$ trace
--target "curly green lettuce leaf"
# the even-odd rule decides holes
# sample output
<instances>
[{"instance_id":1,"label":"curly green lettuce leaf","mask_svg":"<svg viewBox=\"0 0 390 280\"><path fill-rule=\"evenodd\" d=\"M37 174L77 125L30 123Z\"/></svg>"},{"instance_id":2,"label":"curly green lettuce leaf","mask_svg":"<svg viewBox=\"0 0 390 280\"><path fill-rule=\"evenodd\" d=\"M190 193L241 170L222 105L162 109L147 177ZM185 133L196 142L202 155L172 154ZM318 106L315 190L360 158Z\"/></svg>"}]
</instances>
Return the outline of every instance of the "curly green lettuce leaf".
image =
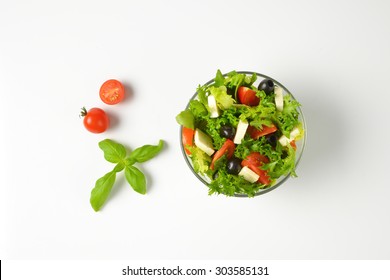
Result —
<instances>
[{"instance_id":1,"label":"curly green lettuce leaf","mask_svg":"<svg viewBox=\"0 0 390 280\"><path fill-rule=\"evenodd\" d=\"M239 86L243 86L249 87L255 89L257 88L253 87L253 83L257 80L257 76L254 72L251 76L241 73L237 73L236 71L230 71L226 76L224 81L224 85L227 87L229 94L230 92L237 101L237 93Z\"/></svg>"},{"instance_id":2,"label":"curly green lettuce leaf","mask_svg":"<svg viewBox=\"0 0 390 280\"><path fill-rule=\"evenodd\" d=\"M272 117L276 111L276 107L272 96L268 96L262 91L255 89L257 95L260 99L260 103L256 106L243 106L239 109L242 114L240 118L243 119L250 120L250 125L255 127L261 129L263 125L270 126L273 124Z\"/></svg>"},{"instance_id":3,"label":"curly green lettuce leaf","mask_svg":"<svg viewBox=\"0 0 390 280\"><path fill-rule=\"evenodd\" d=\"M225 81L225 84L230 86L231 87L237 87L241 86L245 79L246 74L240 74L235 71L233 71L229 73L228 72L227 77Z\"/></svg>"},{"instance_id":4,"label":"curly green lettuce leaf","mask_svg":"<svg viewBox=\"0 0 390 280\"><path fill-rule=\"evenodd\" d=\"M214 148L218 150L222 146L226 139L220 135L220 130L223 125L228 125L236 128L240 119L241 112L240 108L232 106L228 109L221 112L223 113L217 118L211 118L207 117L199 118L196 125L207 133L212 139Z\"/></svg>"},{"instance_id":5,"label":"curly green lettuce leaf","mask_svg":"<svg viewBox=\"0 0 390 280\"><path fill-rule=\"evenodd\" d=\"M203 103L202 103L198 100L191 100L189 104L189 109L192 113L196 120L197 117L205 116L209 113L208 112L206 108Z\"/></svg>"},{"instance_id":6,"label":"curly green lettuce leaf","mask_svg":"<svg viewBox=\"0 0 390 280\"><path fill-rule=\"evenodd\" d=\"M221 71L218 68L215 79L214 80L214 86L219 87L219 86L223 86L225 81L225 79Z\"/></svg>"},{"instance_id":7,"label":"curly green lettuce leaf","mask_svg":"<svg viewBox=\"0 0 390 280\"><path fill-rule=\"evenodd\" d=\"M228 73L226 78L225 81L225 85L232 94L235 99L237 100L237 93L238 89L243 83L245 79L245 74L239 74L235 72L237 71L233 71L229 73Z\"/></svg>"},{"instance_id":8,"label":"curly green lettuce leaf","mask_svg":"<svg viewBox=\"0 0 390 280\"><path fill-rule=\"evenodd\" d=\"M242 114L239 108L237 107L232 107L227 110L223 111L221 117L220 115L221 123L224 125L230 125L234 127L237 127L240 119L241 114Z\"/></svg>"},{"instance_id":9,"label":"curly green lettuce leaf","mask_svg":"<svg viewBox=\"0 0 390 280\"><path fill-rule=\"evenodd\" d=\"M252 86L255 81L257 80L257 76L256 73L254 73L250 76L246 76L244 80L244 81L247 85L248 86Z\"/></svg>"},{"instance_id":10,"label":"curly green lettuce leaf","mask_svg":"<svg viewBox=\"0 0 390 280\"><path fill-rule=\"evenodd\" d=\"M240 176L230 174L224 169L220 169L217 176L215 180L212 181L209 185L209 195L214 194L223 194L227 196L232 196L236 194L244 194L249 197L253 197L261 188L264 188L264 186L260 184L254 184L247 181L242 177Z\"/></svg>"},{"instance_id":11,"label":"curly green lettuce leaf","mask_svg":"<svg viewBox=\"0 0 390 280\"><path fill-rule=\"evenodd\" d=\"M300 124L298 117L299 116L298 107L301 105L297 101L291 98L291 95L285 95L284 98L284 102L283 111L279 112L280 111L276 111L276 113L274 117L273 116L273 120L284 135L289 138L290 137L290 133L294 128Z\"/></svg>"},{"instance_id":12,"label":"curly green lettuce leaf","mask_svg":"<svg viewBox=\"0 0 390 280\"><path fill-rule=\"evenodd\" d=\"M262 169L267 170L268 174L271 178L277 179L281 176L290 174L293 177L297 177L297 175L295 171L295 166L296 154L294 148L289 144L288 143L287 150L285 149L280 155L279 159L271 162L262 166Z\"/></svg>"},{"instance_id":13,"label":"curly green lettuce leaf","mask_svg":"<svg viewBox=\"0 0 390 280\"><path fill-rule=\"evenodd\" d=\"M220 129L223 124L223 119L219 118L209 118L204 120L204 124L202 128L203 128L206 134L207 134L212 138L213 144L214 149L218 149L222 146L226 139L220 135Z\"/></svg>"},{"instance_id":14,"label":"curly green lettuce leaf","mask_svg":"<svg viewBox=\"0 0 390 280\"><path fill-rule=\"evenodd\" d=\"M186 148L191 152L191 156L190 157L193 164L194 171L203 175L205 175L209 171L209 167L211 163L211 157L204 152L202 150L195 146L190 146Z\"/></svg>"},{"instance_id":15,"label":"curly green lettuce leaf","mask_svg":"<svg viewBox=\"0 0 390 280\"><path fill-rule=\"evenodd\" d=\"M219 107L223 110L225 110L229 108L236 102L232 96L227 93L227 88L224 86L222 86L216 87L213 86L209 88L210 94L211 94L215 97L218 107Z\"/></svg>"},{"instance_id":16,"label":"curly green lettuce leaf","mask_svg":"<svg viewBox=\"0 0 390 280\"><path fill-rule=\"evenodd\" d=\"M246 138L242 139L241 144L236 147L235 152L235 157L237 157L243 159L247 157L250 153L254 152L258 152L263 155L267 156L270 160L275 159L273 158L278 159L278 157L274 158L274 153L279 154L279 152L275 152L275 151L272 146L268 143L265 137L262 137L257 140L255 140L249 137L244 137Z\"/></svg>"},{"instance_id":17,"label":"curly green lettuce leaf","mask_svg":"<svg viewBox=\"0 0 390 280\"><path fill-rule=\"evenodd\" d=\"M291 174L292 178L296 176L295 169L295 155L296 153L293 147L289 144L284 148L279 142L275 148L270 145L267 141L265 137L261 137L259 140L255 140L248 137L246 137L242 140L241 144L236 147L234 155L235 157L243 159L247 157L250 153L254 152L258 152L263 155L264 155L271 161L268 163L263 165L262 168L263 170L267 170L269 175L271 179L276 179L283 175Z\"/></svg>"},{"instance_id":18,"label":"curly green lettuce leaf","mask_svg":"<svg viewBox=\"0 0 390 280\"><path fill-rule=\"evenodd\" d=\"M207 106L208 102L207 97L207 86L201 86L200 84L197 88L197 96L200 102L206 106Z\"/></svg>"},{"instance_id":19,"label":"curly green lettuce leaf","mask_svg":"<svg viewBox=\"0 0 390 280\"><path fill-rule=\"evenodd\" d=\"M194 129L194 116L192 112L188 109L183 111L176 116L176 119L177 123L185 127L189 128Z\"/></svg>"}]
</instances>

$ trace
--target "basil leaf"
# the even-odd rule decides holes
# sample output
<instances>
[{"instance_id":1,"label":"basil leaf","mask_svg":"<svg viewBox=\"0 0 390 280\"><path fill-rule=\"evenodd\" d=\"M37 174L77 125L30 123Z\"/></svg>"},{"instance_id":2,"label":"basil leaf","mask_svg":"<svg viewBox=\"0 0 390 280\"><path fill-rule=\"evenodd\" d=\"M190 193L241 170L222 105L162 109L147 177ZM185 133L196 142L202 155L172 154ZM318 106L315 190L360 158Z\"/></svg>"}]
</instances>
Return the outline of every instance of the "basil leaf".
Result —
<instances>
[{"instance_id":1,"label":"basil leaf","mask_svg":"<svg viewBox=\"0 0 390 280\"><path fill-rule=\"evenodd\" d=\"M136 162L133 158L127 157L129 158L126 158L124 162L125 166L129 166L134 164Z\"/></svg>"},{"instance_id":2,"label":"basil leaf","mask_svg":"<svg viewBox=\"0 0 390 280\"><path fill-rule=\"evenodd\" d=\"M139 163L144 162L151 159L159 153L163 147L163 142L164 141L160 140L158 145L145 145L136 149L130 154L129 158L134 160Z\"/></svg>"},{"instance_id":3,"label":"basil leaf","mask_svg":"<svg viewBox=\"0 0 390 280\"><path fill-rule=\"evenodd\" d=\"M114 171L117 173L121 171L125 168L125 163L121 162L119 163L117 163L113 170Z\"/></svg>"},{"instance_id":4,"label":"basil leaf","mask_svg":"<svg viewBox=\"0 0 390 280\"><path fill-rule=\"evenodd\" d=\"M118 163L123 161L126 156L126 150L124 146L109 139L106 139L98 143L101 150L103 150L105 159L110 162L113 163Z\"/></svg>"},{"instance_id":5,"label":"basil leaf","mask_svg":"<svg viewBox=\"0 0 390 280\"><path fill-rule=\"evenodd\" d=\"M183 111L179 114L176 116L176 120L179 124L184 126L185 127L189 128L194 129L194 117L191 111L190 110L186 110L184 111Z\"/></svg>"},{"instance_id":6,"label":"basil leaf","mask_svg":"<svg viewBox=\"0 0 390 280\"><path fill-rule=\"evenodd\" d=\"M125 176L127 180L133 189L137 192L141 194L146 194L146 180L144 175L140 170L133 166L126 166L125 171Z\"/></svg>"},{"instance_id":7,"label":"basil leaf","mask_svg":"<svg viewBox=\"0 0 390 280\"><path fill-rule=\"evenodd\" d=\"M116 178L116 172L113 170L102 177L96 181L95 186L91 192L90 203L93 208L95 211L99 211L102 206L105 202L110 193Z\"/></svg>"}]
</instances>

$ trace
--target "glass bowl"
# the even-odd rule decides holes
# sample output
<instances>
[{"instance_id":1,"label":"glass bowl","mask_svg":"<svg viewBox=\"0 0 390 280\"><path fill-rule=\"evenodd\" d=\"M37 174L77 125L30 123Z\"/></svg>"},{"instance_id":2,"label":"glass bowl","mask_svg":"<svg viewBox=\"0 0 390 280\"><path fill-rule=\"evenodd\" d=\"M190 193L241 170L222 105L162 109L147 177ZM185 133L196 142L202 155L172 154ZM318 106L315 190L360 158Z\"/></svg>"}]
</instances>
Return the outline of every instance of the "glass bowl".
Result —
<instances>
[{"instance_id":1,"label":"glass bowl","mask_svg":"<svg viewBox=\"0 0 390 280\"><path fill-rule=\"evenodd\" d=\"M299 119L302 124L302 127L304 131L304 135L303 138L296 142L297 149L296 150L296 156L295 167L297 167L300 160L302 156L304 150L307 137L307 129L306 124L303 113L301 107L298 107L297 109L299 113ZM180 140L181 150L184 158L188 166L192 172L204 185L208 186L211 181L210 177L195 172L193 166L192 161L185 151L182 140L182 132L183 126L180 126ZM257 74L257 80L253 85L257 87L260 82L264 79L268 78L273 80L274 84L282 88L284 95L290 94L293 100L297 100L295 98L286 87L276 80L268 76L256 72L246 71L235 71L238 73L248 75ZM287 181L290 177L290 173L280 177L274 182L274 184L266 188L260 190L254 195L257 196L270 192L280 186ZM198 94L196 91L187 104L186 109L188 109L190 101L196 99ZM243 194L235 194L234 197L248 197L247 195ZM214 82L214 78L203 85L205 86L209 85ZM228 74L224 74L225 77Z\"/></svg>"}]
</instances>

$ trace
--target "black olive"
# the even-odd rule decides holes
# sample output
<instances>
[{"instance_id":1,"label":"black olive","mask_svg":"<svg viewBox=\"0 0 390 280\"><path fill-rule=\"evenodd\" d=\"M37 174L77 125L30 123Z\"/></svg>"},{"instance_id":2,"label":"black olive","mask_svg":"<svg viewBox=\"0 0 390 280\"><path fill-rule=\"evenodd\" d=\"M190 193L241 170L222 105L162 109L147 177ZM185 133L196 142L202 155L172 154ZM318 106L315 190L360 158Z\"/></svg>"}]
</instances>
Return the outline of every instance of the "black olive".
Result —
<instances>
[{"instance_id":1,"label":"black olive","mask_svg":"<svg viewBox=\"0 0 390 280\"><path fill-rule=\"evenodd\" d=\"M231 174L237 175L241 170L242 169L241 164L241 160L238 158L231 158L227 163L227 171L230 175Z\"/></svg>"},{"instance_id":2,"label":"black olive","mask_svg":"<svg viewBox=\"0 0 390 280\"><path fill-rule=\"evenodd\" d=\"M263 90L267 95L274 91L274 84L273 80L269 79L263 79L265 80L261 81L258 87L259 90Z\"/></svg>"},{"instance_id":3,"label":"black olive","mask_svg":"<svg viewBox=\"0 0 390 280\"><path fill-rule=\"evenodd\" d=\"M223 137L233 140L235 135L235 128L227 125L225 125L220 128L220 133L221 137Z\"/></svg>"},{"instance_id":4,"label":"black olive","mask_svg":"<svg viewBox=\"0 0 390 280\"><path fill-rule=\"evenodd\" d=\"M276 147L278 138L277 137L274 133L267 135L266 138L267 142L273 147Z\"/></svg>"}]
</instances>

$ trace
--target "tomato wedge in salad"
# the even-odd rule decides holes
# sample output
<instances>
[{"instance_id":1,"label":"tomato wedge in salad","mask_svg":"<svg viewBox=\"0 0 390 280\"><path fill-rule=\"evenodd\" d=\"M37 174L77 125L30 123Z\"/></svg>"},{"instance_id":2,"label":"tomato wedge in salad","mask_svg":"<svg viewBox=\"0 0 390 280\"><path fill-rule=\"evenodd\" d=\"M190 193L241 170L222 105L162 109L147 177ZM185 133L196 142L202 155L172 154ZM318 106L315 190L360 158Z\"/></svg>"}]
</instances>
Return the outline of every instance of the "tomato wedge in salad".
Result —
<instances>
[{"instance_id":1,"label":"tomato wedge in salad","mask_svg":"<svg viewBox=\"0 0 390 280\"><path fill-rule=\"evenodd\" d=\"M238 88L238 98L241 103L249 106L256 106L259 104L260 100L257 96L255 91L247 87L243 86L242 86Z\"/></svg>"},{"instance_id":2,"label":"tomato wedge in salad","mask_svg":"<svg viewBox=\"0 0 390 280\"><path fill-rule=\"evenodd\" d=\"M219 159L225 154L226 154L228 159L232 158L235 149L235 145L233 141L229 139L226 139L225 143L222 146L214 155L211 162L210 167L211 170L214 170L214 166L215 162Z\"/></svg>"},{"instance_id":3,"label":"tomato wedge in salad","mask_svg":"<svg viewBox=\"0 0 390 280\"><path fill-rule=\"evenodd\" d=\"M244 160L247 160L249 163L254 164L257 166L259 166L263 164L264 163L269 163L269 158L263 155L258 152L253 152L249 154Z\"/></svg>"},{"instance_id":4,"label":"tomato wedge in salad","mask_svg":"<svg viewBox=\"0 0 390 280\"><path fill-rule=\"evenodd\" d=\"M195 130L183 126L182 131L182 140L183 146L187 155L191 155L191 151L186 148L189 146L193 146L194 142L194 138Z\"/></svg>"},{"instance_id":5,"label":"tomato wedge in salad","mask_svg":"<svg viewBox=\"0 0 390 280\"><path fill-rule=\"evenodd\" d=\"M273 124L270 126L263 125L262 128L263 129L258 129L252 126L249 126L248 128L248 132L251 138L254 139L258 139L263 136L270 134L277 131L278 130L276 126Z\"/></svg>"}]
</instances>

